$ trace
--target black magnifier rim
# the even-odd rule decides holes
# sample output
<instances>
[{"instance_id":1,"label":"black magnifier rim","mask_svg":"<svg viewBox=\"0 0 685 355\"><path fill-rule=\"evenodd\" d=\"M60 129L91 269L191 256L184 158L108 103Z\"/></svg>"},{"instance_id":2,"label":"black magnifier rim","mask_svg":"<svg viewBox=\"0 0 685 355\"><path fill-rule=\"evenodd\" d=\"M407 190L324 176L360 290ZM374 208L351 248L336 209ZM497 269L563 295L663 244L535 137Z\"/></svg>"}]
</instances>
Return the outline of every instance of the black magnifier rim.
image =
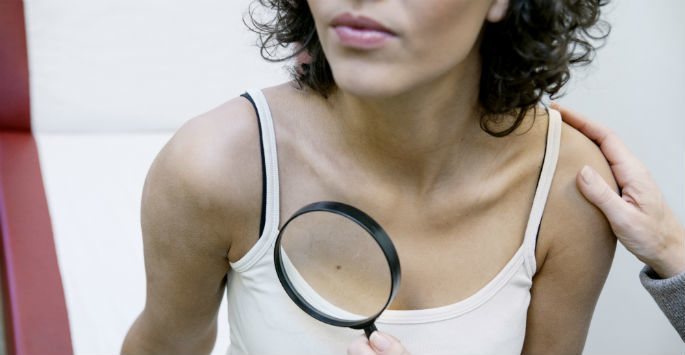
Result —
<instances>
[{"instance_id":1,"label":"black magnifier rim","mask_svg":"<svg viewBox=\"0 0 685 355\"><path fill-rule=\"evenodd\" d=\"M359 329L367 328L373 325L375 321L388 306L395 297L399 287L401 276L401 269L398 255L394 246L388 235L379 224L364 212L352 206L340 202L330 201L319 201L307 205L301 208L292 215L280 230L275 243L274 252L274 257L276 272L280 282L286 292L296 305L309 315L318 320L331 325ZM391 289L385 305L374 315L365 319L352 321L331 316L318 310L303 298L293 285L291 281L284 271L283 261L280 254L281 238L289 223L299 216L313 212L330 212L344 217L356 223L368 232L374 239L381 249L388 263L391 275Z\"/></svg>"}]
</instances>

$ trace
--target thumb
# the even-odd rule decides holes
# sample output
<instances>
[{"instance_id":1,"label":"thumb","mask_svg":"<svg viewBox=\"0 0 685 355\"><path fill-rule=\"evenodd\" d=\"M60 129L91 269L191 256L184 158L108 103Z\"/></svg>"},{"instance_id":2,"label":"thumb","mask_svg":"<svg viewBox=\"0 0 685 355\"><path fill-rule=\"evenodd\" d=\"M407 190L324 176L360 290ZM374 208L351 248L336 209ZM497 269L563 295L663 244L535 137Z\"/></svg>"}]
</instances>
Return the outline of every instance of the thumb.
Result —
<instances>
[{"instance_id":1,"label":"thumb","mask_svg":"<svg viewBox=\"0 0 685 355\"><path fill-rule=\"evenodd\" d=\"M594 169L586 165L581 170L577 178L577 184L579 189L584 196L588 200L602 211L609 221L615 221L620 219L625 209L626 202L614 191Z\"/></svg>"},{"instance_id":2,"label":"thumb","mask_svg":"<svg viewBox=\"0 0 685 355\"><path fill-rule=\"evenodd\" d=\"M377 354L388 355L408 355L408 354L399 341L395 338L387 334L382 333L378 331L374 331L371 335L369 340L372 347L376 352Z\"/></svg>"}]
</instances>

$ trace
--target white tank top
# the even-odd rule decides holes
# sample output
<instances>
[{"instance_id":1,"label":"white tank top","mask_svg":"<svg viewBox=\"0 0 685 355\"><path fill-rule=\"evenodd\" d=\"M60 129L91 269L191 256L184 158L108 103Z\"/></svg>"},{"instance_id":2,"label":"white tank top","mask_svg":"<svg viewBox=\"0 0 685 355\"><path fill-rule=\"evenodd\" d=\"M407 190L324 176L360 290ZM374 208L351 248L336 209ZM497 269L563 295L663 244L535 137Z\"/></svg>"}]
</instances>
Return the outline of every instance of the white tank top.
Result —
<instances>
[{"instance_id":1,"label":"white tank top","mask_svg":"<svg viewBox=\"0 0 685 355\"><path fill-rule=\"evenodd\" d=\"M481 289L471 296L459 302L440 307L416 310L386 310L375 323L378 329L396 336L413 355L469 354L520 355L523 346L532 280L536 270L535 251L536 236L556 166L560 144L561 116L557 111L550 110L545 155L522 245L499 273ZM231 343L227 353L231 355L299 355L346 354L347 345L363 331L335 327L319 322L299 309L287 295L279 282L274 267L273 252L280 222L278 165L275 135L268 103L260 90L247 90L256 105L261 127L265 164L266 190L265 225L260 239L241 259L231 264L227 285L228 313Z\"/></svg>"}]
</instances>

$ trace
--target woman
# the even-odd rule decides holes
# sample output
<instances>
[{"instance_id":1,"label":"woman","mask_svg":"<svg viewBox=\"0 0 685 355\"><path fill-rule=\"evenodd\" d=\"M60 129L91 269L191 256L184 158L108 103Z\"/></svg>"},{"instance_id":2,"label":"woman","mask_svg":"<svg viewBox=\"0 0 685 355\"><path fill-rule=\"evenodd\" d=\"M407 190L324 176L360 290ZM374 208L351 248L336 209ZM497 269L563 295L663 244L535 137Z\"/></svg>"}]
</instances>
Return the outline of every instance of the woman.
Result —
<instances>
[{"instance_id":1,"label":"woman","mask_svg":"<svg viewBox=\"0 0 685 355\"><path fill-rule=\"evenodd\" d=\"M414 354L579 354L582 350L593 310L613 258L615 239L604 216L581 196L575 187L575 173L584 165L593 166L610 185L616 185L600 150L580 133L562 124L558 114L537 106L544 94L555 94L568 79L570 64L588 62L593 50L586 38L598 20L601 1L414 0L392 1L322 0L265 0L260 3L276 10L275 21L255 24L265 37L264 50L299 42L312 61L293 72L298 80L237 98L186 123L158 155L146 179L142 209L147 285L147 304L125 338L123 353L202 354L210 351L215 340L217 308L227 287L232 354L342 354L359 332L321 324L299 310L280 287L273 268L272 251L277 228L298 208L313 201L336 200L354 205L377 219L392 237L402 262L403 280L398 296L376 325L396 337Z\"/></svg>"}]
</instances>

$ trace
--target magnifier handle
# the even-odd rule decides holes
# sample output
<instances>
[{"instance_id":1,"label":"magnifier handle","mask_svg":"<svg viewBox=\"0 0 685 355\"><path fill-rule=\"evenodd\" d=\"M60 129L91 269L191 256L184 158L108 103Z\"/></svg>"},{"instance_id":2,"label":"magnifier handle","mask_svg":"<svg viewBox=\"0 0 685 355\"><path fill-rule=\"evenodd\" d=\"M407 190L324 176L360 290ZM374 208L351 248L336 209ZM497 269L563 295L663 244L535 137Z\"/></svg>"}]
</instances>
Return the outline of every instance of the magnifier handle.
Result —
<instances>
[{"instance_id":1,"label":"magnifier handle","mask_svg":"<svg viewBox=\"0 0 685 355\"><path fill-rule=\"evenodd\" d=\"M367 339L369 339L371 335L374 331L377 331L375 324L374 325L373 323L368 326L364 328L364 331L366 335Z\"/></svg>"}]
</instances>

